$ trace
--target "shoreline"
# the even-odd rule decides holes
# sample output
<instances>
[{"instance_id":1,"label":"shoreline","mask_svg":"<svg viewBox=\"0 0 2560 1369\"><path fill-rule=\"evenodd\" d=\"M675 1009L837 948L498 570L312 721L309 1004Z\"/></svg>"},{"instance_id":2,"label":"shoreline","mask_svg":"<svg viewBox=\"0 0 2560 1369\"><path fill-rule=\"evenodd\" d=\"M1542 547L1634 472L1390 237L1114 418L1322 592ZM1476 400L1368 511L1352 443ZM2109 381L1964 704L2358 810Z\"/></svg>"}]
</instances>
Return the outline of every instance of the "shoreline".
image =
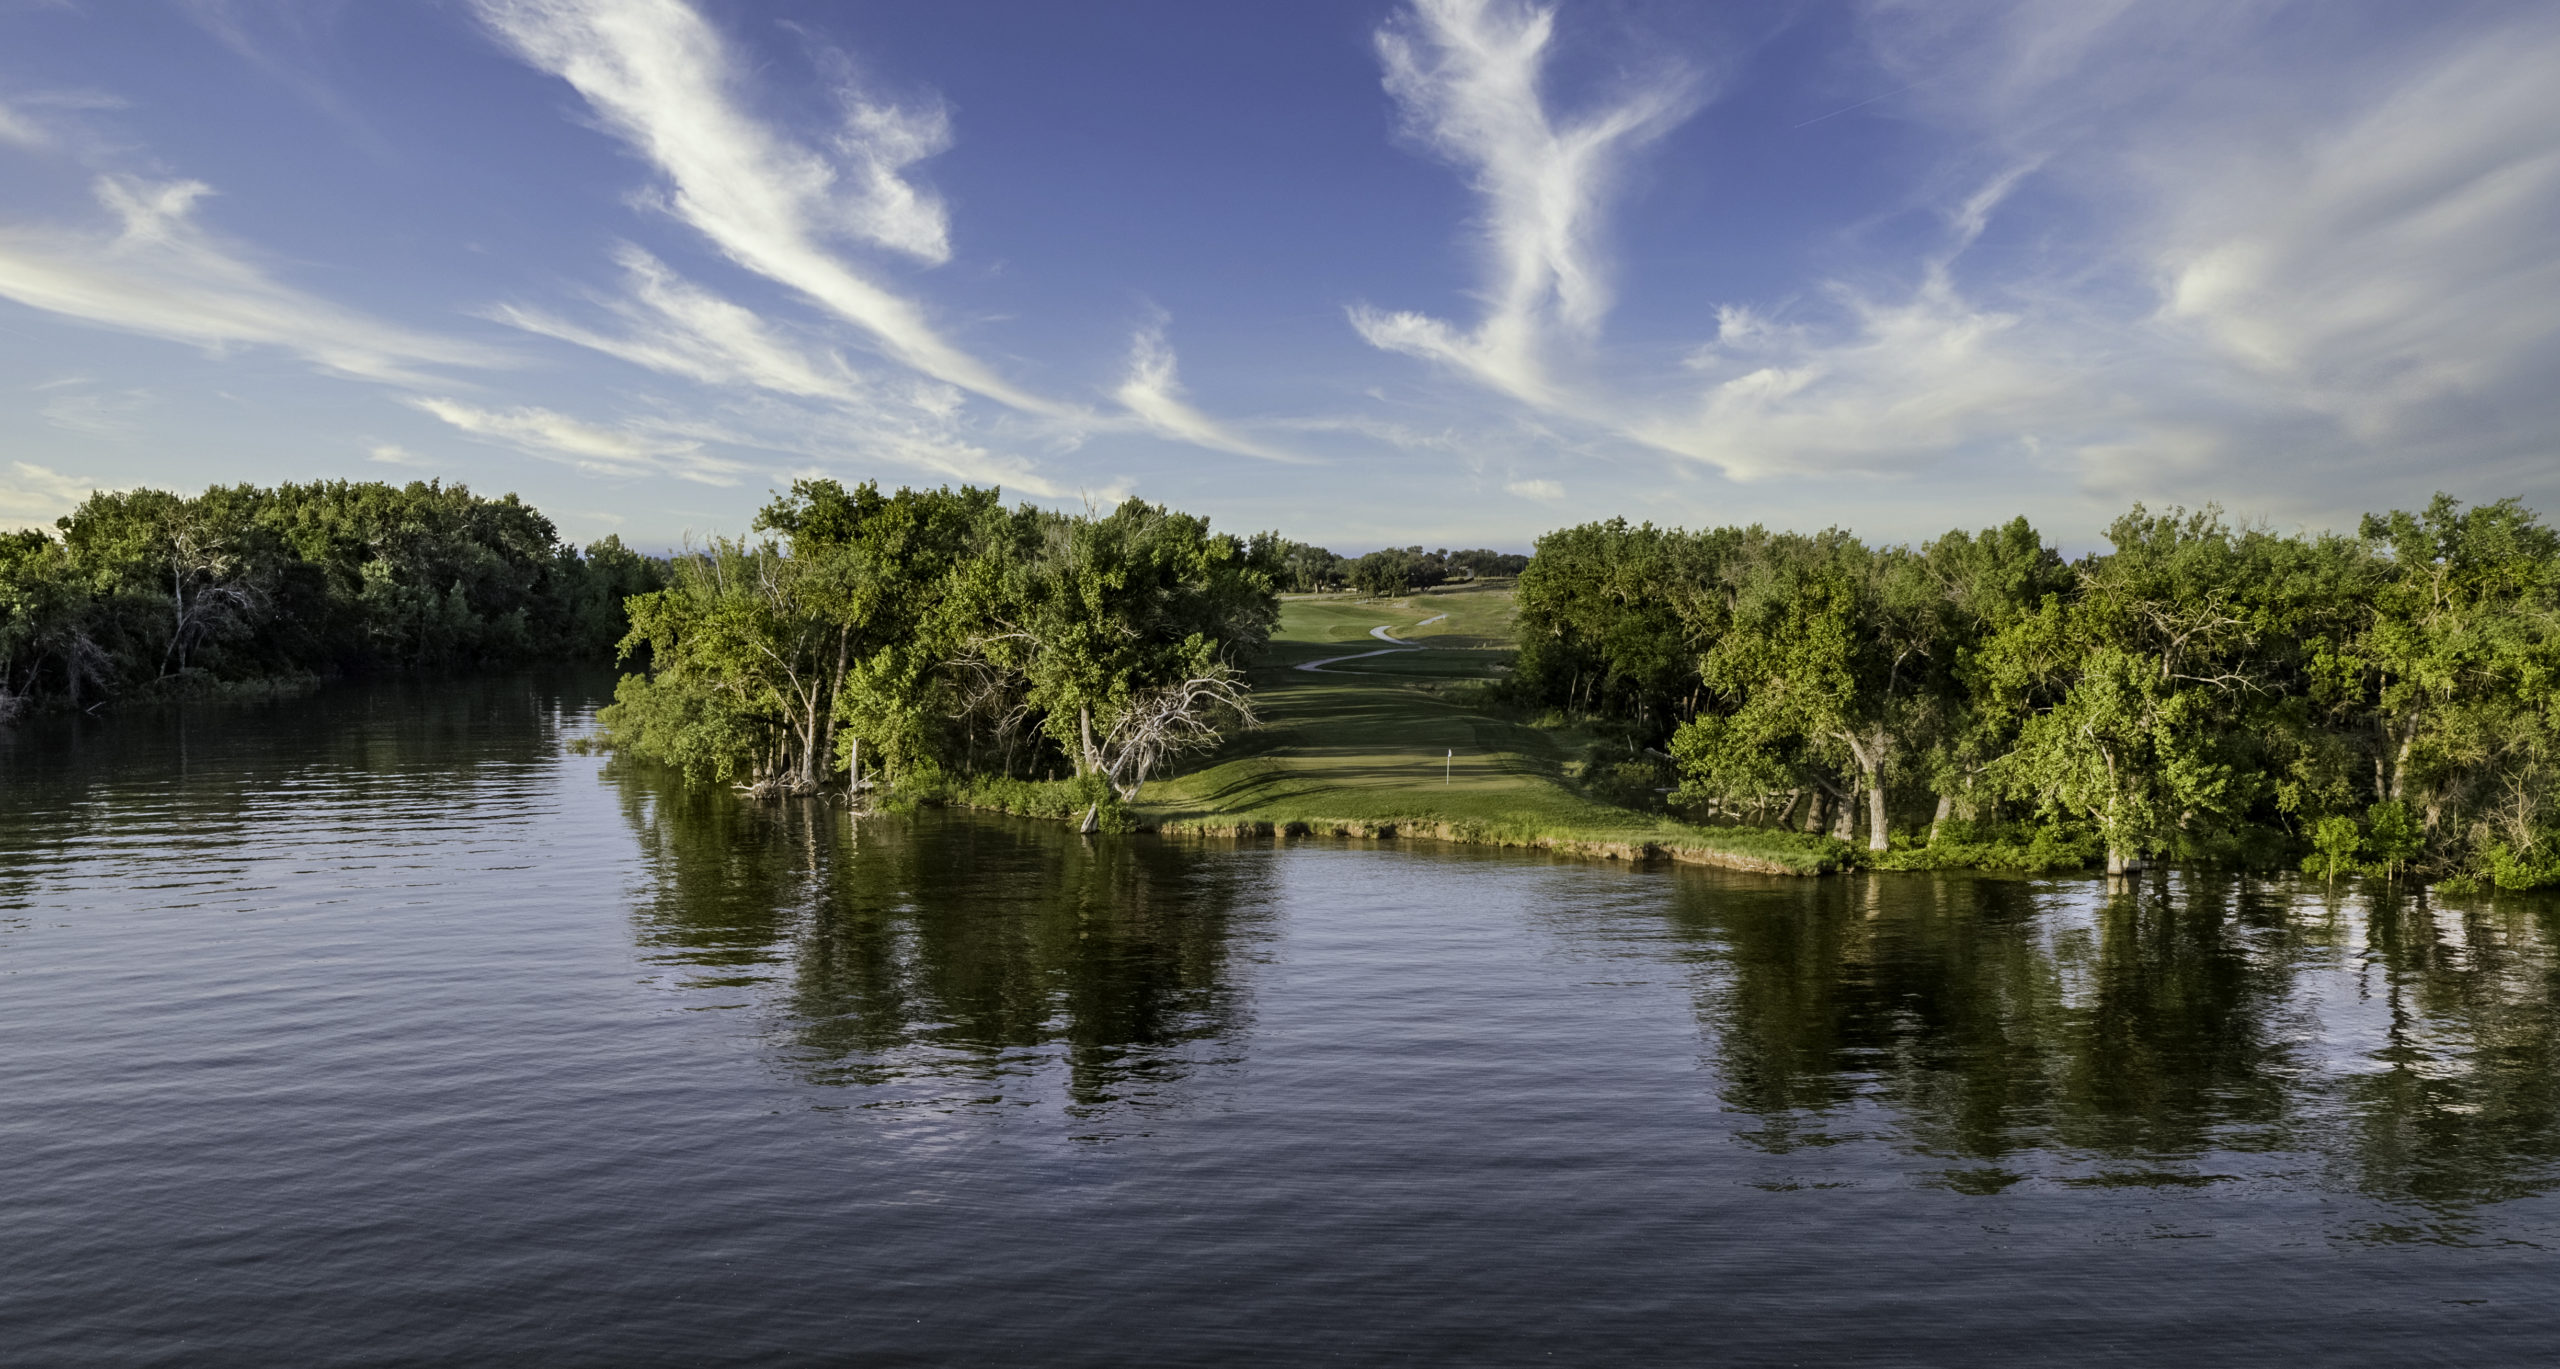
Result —
<instances>
[{"instance_id":1,"label":"shoreline","mask_svg":"<svg viewBox=\"0 0 2560 1369\"><path fill-rule=\"evenodd\" d=\"M1151 816L1123 807L1117 811L1129 824L1118 833L1142 833L1168 838L1213 840L1337 838L1386 841L1415 840L1496 848L1541 850L1593 860L1635 863L1655 860L1791 878L1814 878L1858 868L1855 855L1844 848L1766 854L1725 848L1699 841L1666 839L1664 835L1544 832L1489 822L1413 816L1366 818L1259 818L1244 816ZM928 801L942 806L1073 825L1081 821L1083 800L1011 804L969 799L946 793ZM1065 800L1064 794L1037 796Z\"/></svg>"},{"instance_id":2,"label":"shoreline","mask_svg":"<svg viewBox=\"0 0 2560 1369\"><path fill-rule=\"evenodd\" d=\"M1534 849L1589 859L1635 863L1658 860L1791 878L1813 878L1847 871L1848 863L1811 862L1813 868L1797 868L1775 859L1695 845L1644 840L1628 841L1537 835L1517 835L1485 830L1478 824L1430 819L1353 819L1255 820L1177 819L1151 826L1142 824L1137 830L1162 836L1195 839L1251 839L1336 838L1382 840L1419 840L1502 849Z\"/></svg>"}]
</instances>

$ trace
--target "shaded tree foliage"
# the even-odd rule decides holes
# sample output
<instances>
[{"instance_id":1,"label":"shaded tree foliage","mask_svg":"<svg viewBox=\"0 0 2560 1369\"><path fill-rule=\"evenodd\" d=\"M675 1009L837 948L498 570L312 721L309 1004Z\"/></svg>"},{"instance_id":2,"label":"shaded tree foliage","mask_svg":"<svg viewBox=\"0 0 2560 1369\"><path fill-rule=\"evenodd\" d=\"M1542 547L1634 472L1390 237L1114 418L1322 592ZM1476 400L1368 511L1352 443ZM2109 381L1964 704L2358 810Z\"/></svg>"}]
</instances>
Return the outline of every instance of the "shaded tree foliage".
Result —
<instances>
[{"instance_id":1,"label":"shaded tree foliage","mask_svg":"<svg viewBox=\"0 0 2560 1369\"><path fill-rule=\"evenodd\" d=\"M608 538L581 551L560 541L551 522L514 496L484 499L460 485L339 482L274 487L216 486L192 497L151 489L95 494L58 522L56 532L0 533L0 711L31 703L90 707L110 698L269 678L465 666L610 653L625 632L624 599L656 587L662 566Z\"/></svg>"},{"instance_id":2,"label":"shaded tree foliage","mask_svg":"<svg viewBox=\"0 0 2560 1369\"><path fill-rule=\"evenodd\" d=\"M1275 567L1275 590L1291 593L1316 593L1344 589L1348 584L1351 561L1325 548L1283 539L1276 531L1256 535L1251 545L1257 559Z\"/></svg>"},{"instance_id":3,"label":"shaded tree foliage","mask_svg":"<svg viewBox=\"0 0 2560 1369\"><path fill-rule=\"evenodd\" d=\"M759 517L756 540L720 540L678 559L668 587L633 600L628 648L649 650L651 670L626 677L602 720L617 746L707 778L793 793L819 789L840 774L857 786L872 772L1036 776L1064 771L1103 778L1131 798L1164 761L1252 719L1241 666L1266 643L1276 618L1283 543L1212 533L1206 520L1132 500L1099 517L1002 506L995 490L880 491L821 480L798 482Z\"/></svg>"},{"instance_id":4,"label":"shaded tree foliage","mask_svg":"<svg viewBox=\"0 0 2560 1369\"><path fill-rule=\"evenodd\" d=\"M1350 565L1351 584L1363 595L1390 597L1436 586L1450 579L1444 553L1427 553L1419 546L1404 548L1387 548L1361 556Z\"/></svg>"},{"instance_id":5,"label":"shaded tree foliage","mask_svg":"<svg viewBox=\"0 0 2560 1369\"><path fill-rule=\"evenodd\" d=\"M1276 532L1256 535L1250 544L1256 557L1275 566L1275 589L1290 593L1315 593L1353 589L1372 596L1393 596L1446 583L1520 574L1530 557L1484 549L1425 551L1422 547L1390 548L1349 559L1322 547L1286 540Z\"/></svg>"},{"instance_id":6,"label":"shaded tree foliage","mask_svg":"<svg viewBox=\"0 0 2560 1369\"><path fill-rule=\"evenodd\" d=\"M1444 560L1464 578L1478 579L1517 576L1526 568L1530 559L1526 554L1496 552L1490 549L1478 548L1443 553Z\"/></svg>"},{"instance_id":7,"label":"shaded tree foliage","mask_svg":"<svg viewBox=\"0 0 2560 1369\"><path fill-rule=\"evenodd\" d=\"M1548 534L1520 581L1521 654L1509 687L1520 700L1607 719L1676 759L1682 803L1744 821L1800 823L1885 850L1892 831L2007 815L2086 835L2117 869L2154 856L2261 864L2310 856L2321 869L2478 876L2512 888L2560 882L2560 537L2514 500L2468 509L2441 495L2424 511L2367 517L2355 535L2285 535L2230 524L2216 511L2130 511L2108 530L2109 550L2067 563L2023 521L1909 547L1871 547L1838 530L1807 537L1751 527L1692 532L1612 521Z\"/></svg>"}]
</instances>

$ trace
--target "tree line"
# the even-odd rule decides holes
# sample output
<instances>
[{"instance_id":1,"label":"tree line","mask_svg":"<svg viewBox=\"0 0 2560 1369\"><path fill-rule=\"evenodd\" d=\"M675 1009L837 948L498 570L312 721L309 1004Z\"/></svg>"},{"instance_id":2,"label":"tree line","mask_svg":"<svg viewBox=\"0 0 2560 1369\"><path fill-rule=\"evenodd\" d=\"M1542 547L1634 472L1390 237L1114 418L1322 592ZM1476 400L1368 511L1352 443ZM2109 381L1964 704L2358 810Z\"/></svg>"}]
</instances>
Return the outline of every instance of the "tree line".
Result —
<instances>
[{"instance_id":1,"label":"tree line","mask_svg":"<svg viewBox=\"0 0 2560 1369\"><path fill-rule=\"evenodd\" d=\"M1518 701L1597 716L1618 730L1631 765L1657 769L1673 804L1702 817L1825 831L1878 852L1931 840L2036 842L2039 853L2102 852L2111 871L2156 858L2486 880L2508 888L2560 883L2560 537L2514 499L2468 508L2441 494L2423 511L2366 516L2354 534L2284 535L2227 522L2217 510L2126 513L2108 529L2108 550L2067 560L2024 520L1909 546L1871 546L1838 529L1810 535L1731 527L1695 532L1610 520L1542 537L1519 585L1521 652L1507 689Z\"/></svg>"},{"instance_id":2,"label":"tree line","mask_svg":"<svg viewBox=\"0 0 2560 1369\"><path fill-rule=\"evenodd\" d=\"M0 717L30 706L88 709L118 698L180 694L228 684L304 676L508 663L540 658L608 656L625 633L624 599L657 587L662 568L610 537L581 550L561 542L552 523L514 496L484 499L458 484L333 483L217 486L191 497L150 489L93 494L48 532L0 532Z\"/></svg>"},{"instance_id":3,"label":"tree line","mask_svg":"<svg viewBox=\"0 0 2560 1369\"><path fill-rule=\"evenodd\" d=\"M1355 592L1375 597L1393 597L1448 583L1517 575L1528 565L1528 556L1480 548L1453 551L1443 548L1426 552L1421 546L1383 549L1357 557L1344 557L1322 547L1286 540L1278 542L1278 589L1293 593Z\"/></svg>"},{"instance_id":4,"label":"tree line","mask_svg":"<svg viewBox=\"0 0 2560 1369\"><path fill-rule=\"evenodd\" d=\"M937 777L1015 779L1086 777L1129 799L1174 755L1208 745L1253 714L1242 667L1266 644L1278 616L1274 587L1285 575L1282 539L1215 534L1206 520L1132 499L1102 515L1004 507L995 489L897 490L804 479L766 506L748 538L717 538L674 559L665 587L632 598L626 651L646 651L650 670L626 676L600 721L615 748L759 792L804 792L884 774L928 785Z\"/></svg>"}]
</instances>

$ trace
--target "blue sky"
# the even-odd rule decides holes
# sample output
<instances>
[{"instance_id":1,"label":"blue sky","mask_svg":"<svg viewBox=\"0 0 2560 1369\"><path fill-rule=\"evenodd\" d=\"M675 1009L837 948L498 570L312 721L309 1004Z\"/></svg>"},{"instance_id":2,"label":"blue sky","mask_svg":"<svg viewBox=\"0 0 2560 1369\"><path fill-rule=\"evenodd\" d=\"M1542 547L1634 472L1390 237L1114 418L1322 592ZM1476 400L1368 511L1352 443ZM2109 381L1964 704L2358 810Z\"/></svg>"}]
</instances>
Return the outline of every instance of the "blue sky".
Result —
<instances>
[{"instance_id":1,"label":"blue sky","mask_svg":"<svg viewBox=\"0 0 2560 1369\"><path fill-rule=\"evenodd\" d=\"M2155 0L1581 3L719 3L715 0L444 0L440 3L0 2L0 524L47 523L92 488L325 478L442 478L526 496L581 541L613 531L642 546L742 528L773 487L803 473L904 484L975 482L1066 507L1131 494L1348 550L1408 542L1524 548L1543 529L1596 517L1845 527L1896 540L2023 515L2078 547L2127 504L2215 502L2283 528L2335 525L2442 490L2560 505L2560 13L2547 5Z\"/></svg>"}]
</instances>

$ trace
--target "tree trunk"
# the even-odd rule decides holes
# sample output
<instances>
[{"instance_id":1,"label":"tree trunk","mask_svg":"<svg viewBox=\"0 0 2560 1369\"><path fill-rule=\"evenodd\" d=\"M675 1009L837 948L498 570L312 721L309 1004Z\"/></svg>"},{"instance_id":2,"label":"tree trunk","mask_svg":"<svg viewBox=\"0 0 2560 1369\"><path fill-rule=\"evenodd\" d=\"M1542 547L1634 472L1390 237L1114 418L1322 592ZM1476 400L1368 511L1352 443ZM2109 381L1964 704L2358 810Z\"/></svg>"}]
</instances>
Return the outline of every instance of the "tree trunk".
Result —
<instances>
[{"instance_id":1,"label":"tree trunk","mask_svg":"<svg viewBox=\"0 0 2560 1369\"><path fill-rule=\"evenodd\" d=\"M1849 791L1839 796L1833 811L1831 837L1845 843L1853 840L1856 817L1856 785L1854 780Z\"/></svg>"},{"instance_id":2,"label":"tree trunk","mask_svg":"<svg viewBox=\"0 0 2560 1369\"><path fill-rule=\"evenodd\" d=\"M813 792L819 787L819 776L821 765L821 751L825 743L825 728L827 719L814 690L807 708L809 720L805 736L806 747L800 768L799 784L803 790Z\"/></svg>"},{"instance_id":3,"label":"tree trunk","mask_svg":"<svg viewBox=\"0 0 2560 1369\"><path fill-rule=\"evenodd\" d=\"M849 661L849 627L840 627L838 653L832 674L828 676L819 695L823 711L819 713L814 758L810 769L809 784L813 791L821 787L822 775L832 754L832 738L834 730L833 701L840 696Z\"/></svg>"},{"instance_id":4,"label":"tree trunk","mask_svg":"<svg viewBox=\"0 0 2560 1369\"><path fill-rule=\"evenodd\" d=\"M1953 807L1953 796L1940 793L1929 831L1928 840L1933 846L1937 839L1941 826L1951 816Z\"/></svg>"},{"instance_id":5,"label":"tree trunk","mask_svg":"<svg viewBox=\"0 0 2560 1369\"><path fill-rule=\"evenodd\" d=\"M1869 795L1869 821L1870 827L1868 849L1874 853L1888 850L1888 830L1887 796L1879 774L1872 767L1863 778Z\"/></svg>"},{"instance_id":6,"label":"tree trunk","mask_svg":"<svg viewBox=\"0 0 2560 1369\"><path fill-rule=\"evenodd\" d=\"M1809 794L1802 830L1808 834L1818 834L1824 830L1826 795L1821 789L1815 789Z\"/></svg>"},{"instance_id":7,"label":"tree trunk","mask_svg":"<svg viewBox=\"0 0 2560 1369\"><path fill-rule=\"evenodd\" d=\"M184 656L182 647L186 626L186 616L183 583L177 566L173 559L172 566L173 598L173 632L169 653L164 655L163 676L168 675L169 660L176 659L180 670L184 670Z\"/></svg>"},{"instance_id":8,"label":"tree trunk","mask_svg":"<svg viewBox=\"0 0 2560 1369\"><path fill-rule=\"evenodd\" d=\"M861 788L861 738L857 735L852 736L850 744L848 792L859 794Z\"/></svg>"},{"instance_id":9,"label":"tree trunk","mask_svg":"<svg viewBox=\"0 0 2560 1369\"><path fill-rule=\"evenodd\" d=\"M1079 711L1079 722L1081 745L1078 775L1091 771L1099 772L1101 768L1092 737L1092 722L1090 705L1083 705Z\"/></svg>"}]
</instances>

